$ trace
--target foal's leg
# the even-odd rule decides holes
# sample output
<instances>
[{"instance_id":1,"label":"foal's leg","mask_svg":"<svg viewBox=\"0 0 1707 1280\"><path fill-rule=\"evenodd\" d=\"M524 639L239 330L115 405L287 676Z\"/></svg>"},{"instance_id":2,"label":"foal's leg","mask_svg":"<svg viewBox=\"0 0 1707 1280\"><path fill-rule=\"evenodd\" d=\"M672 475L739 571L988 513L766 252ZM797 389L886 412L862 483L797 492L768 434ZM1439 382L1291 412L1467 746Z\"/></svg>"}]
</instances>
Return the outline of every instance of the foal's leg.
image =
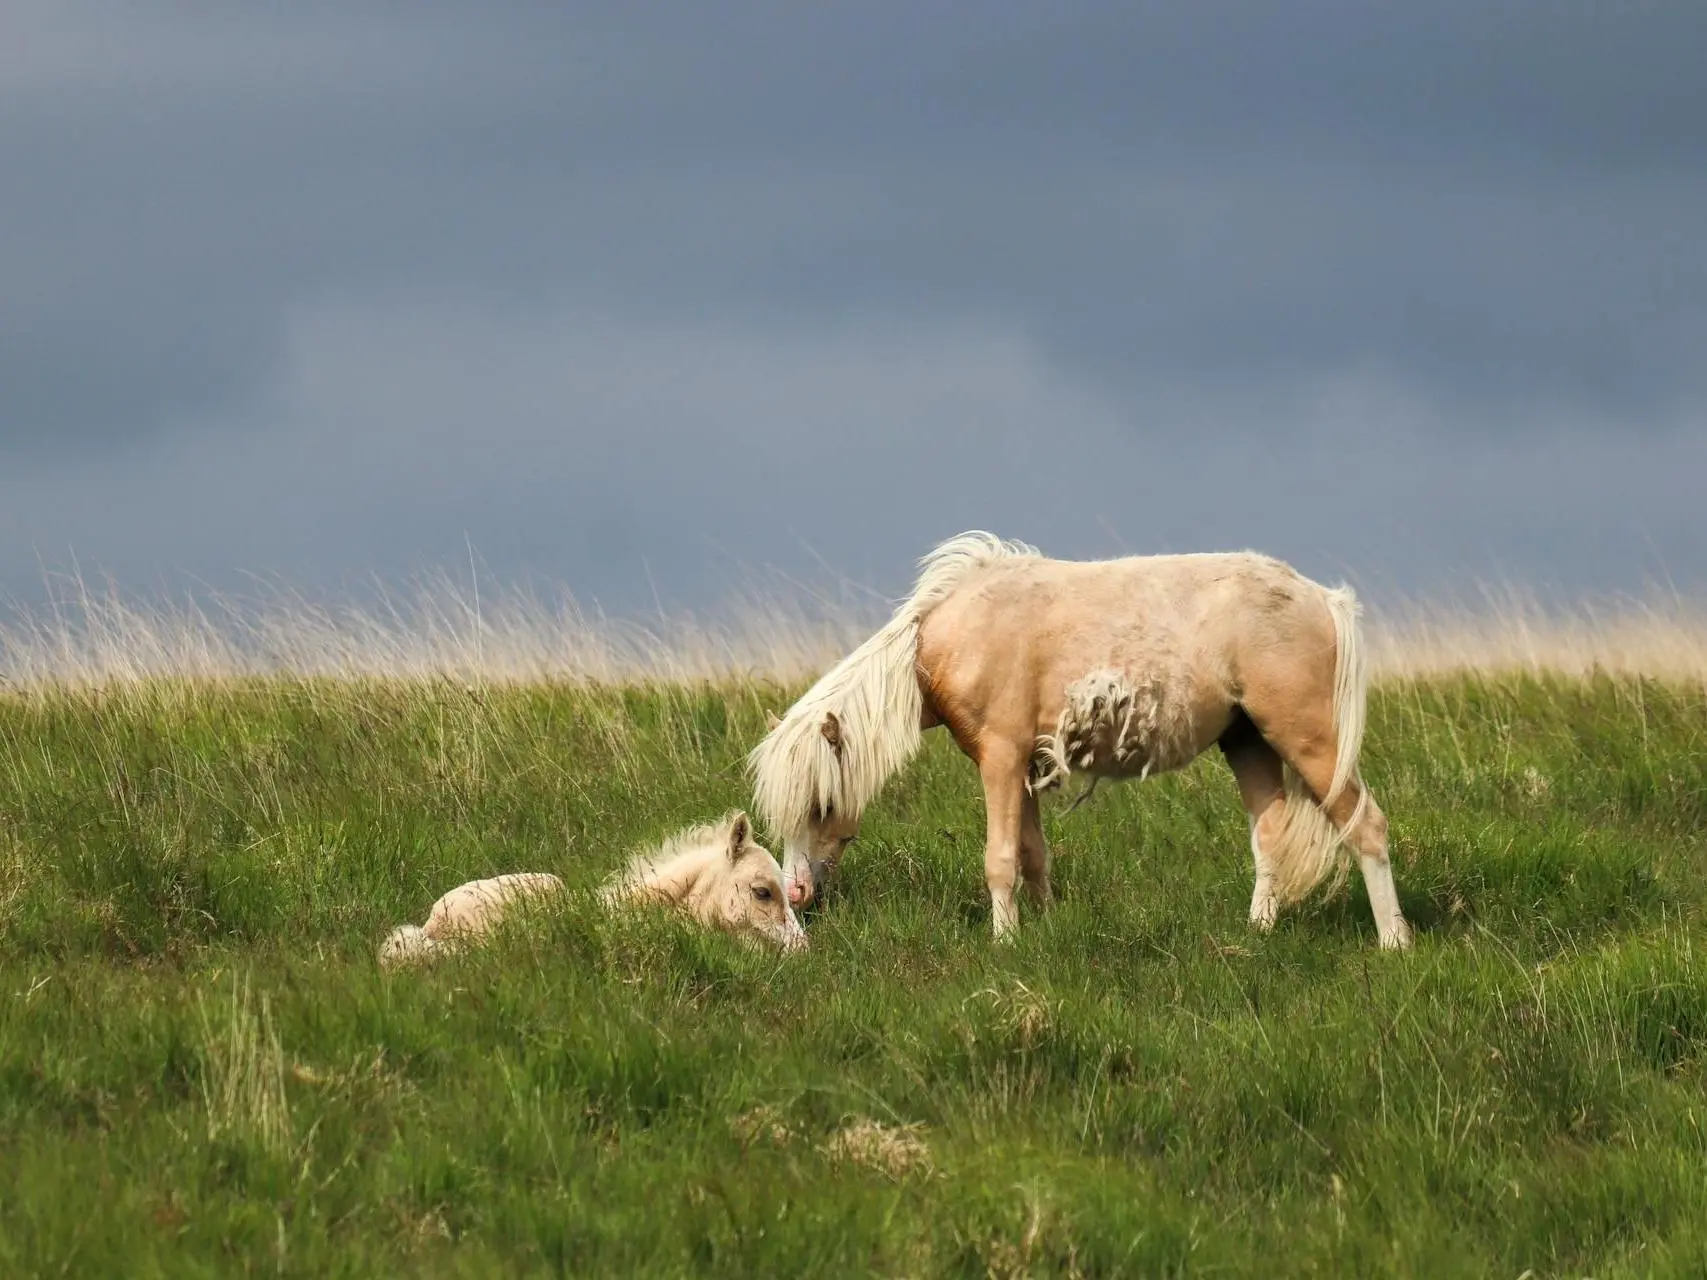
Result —
<instances>
[{"instance_id":1,"label":"foal's leg","mask_svg":"<svg viewBox=\"0 0 1707 1280\"><path fill-rule=\"evenodd\" d=\"M1039 907L1047 905L1051 898L1050 881L1051 855L1042 826L1040 804L1036 796L1026 793L1023 798L1020 835L1020 870L1024 887L1030 900Z\"/></svg>"},{"instance_id":2,"label":"foal's leg","mask_svg":"<svg viewBox=\"0 0 1707 1280\"><path fill-rule=\"evenodd\" d=\"M1265 830L1272 833L1284 811L1283 764L1280 757L1241 713L1222 737L1219 744L1234 774L1248 818L1255 879L1249 914L1249 923L1264 931L1272 927L1277 913L1273 870L1264 851Z\"/></svg>"},{"instance_id":3,"label":"foal's leg","mask_svg":"<svg viewBox=\"0 0 1707 1280\"><path fill-rule=\"evenodd\" d=\"M1021 857L1024 803L1027 798L1024 786L1027 758L1001 745L988 748L978 764L985 791L987 832L985 863L987 885L991 896L993 936L997 940L1009 939L1017 925L1017 910L1014 897Z\"/></svg>"}]
</instances>

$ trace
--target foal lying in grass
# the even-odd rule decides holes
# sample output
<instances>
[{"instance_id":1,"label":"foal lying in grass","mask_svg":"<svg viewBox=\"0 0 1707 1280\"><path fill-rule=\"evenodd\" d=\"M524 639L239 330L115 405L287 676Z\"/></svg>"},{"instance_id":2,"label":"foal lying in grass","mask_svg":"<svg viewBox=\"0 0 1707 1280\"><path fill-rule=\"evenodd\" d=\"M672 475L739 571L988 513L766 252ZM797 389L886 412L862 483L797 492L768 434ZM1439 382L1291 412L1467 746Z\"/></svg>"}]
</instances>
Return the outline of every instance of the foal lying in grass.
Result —
<instances>
[{"instance_id":1,"label":"foal lying in grass","mask_svg":"<svg viewBox=\"0 0 1707 1280\"><path fill-rule=\"evenodd\" d=\"M753 839L750 819L738 810L719 821L689 828L655 848L636 856L599 890L599 902L608 907L649 901L680 909L704 925L728 931L745 940L789 951L806 949L806 936L784 894L781 868L772 854ZM387 967L422 960L472 939L492 928L512 905L524 898L548 896L564 889L560 878L548 873L514 873L466 883L437 900L423 926L400 925L389 934L379 951L379 962Z\"/></svg>"}]
</instances>

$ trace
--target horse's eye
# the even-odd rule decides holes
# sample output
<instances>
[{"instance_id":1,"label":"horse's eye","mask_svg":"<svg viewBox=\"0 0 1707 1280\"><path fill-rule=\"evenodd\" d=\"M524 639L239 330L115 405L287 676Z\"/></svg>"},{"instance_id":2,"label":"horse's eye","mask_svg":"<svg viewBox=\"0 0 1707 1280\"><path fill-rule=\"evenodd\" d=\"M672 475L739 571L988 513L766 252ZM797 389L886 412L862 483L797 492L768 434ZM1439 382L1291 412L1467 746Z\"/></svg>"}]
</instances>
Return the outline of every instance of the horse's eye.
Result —
<instances>
[{"instance_id":1,"label":"horse's eye","mask_svg":"<svg viewBox=\"0 0 1707 1280\"><path fill-rule=\"evenodd\" d=\"M755 886L752 890L753 895L757 900L764 901L769 901L772 896L772 890L767 886Z\"/></svg>"}]
</instances>

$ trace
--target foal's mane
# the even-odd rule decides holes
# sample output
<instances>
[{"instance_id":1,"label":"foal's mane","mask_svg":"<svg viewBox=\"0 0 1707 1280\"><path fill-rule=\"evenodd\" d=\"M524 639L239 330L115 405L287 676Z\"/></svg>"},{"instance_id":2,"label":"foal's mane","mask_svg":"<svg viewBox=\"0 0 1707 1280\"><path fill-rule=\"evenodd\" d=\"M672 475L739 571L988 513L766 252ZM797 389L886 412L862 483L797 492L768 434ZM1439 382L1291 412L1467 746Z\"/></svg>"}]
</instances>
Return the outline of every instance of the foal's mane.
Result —
<instances>
[{"instance_id":1,"label":"foal's mane","mask_svg":"<svg viewBox=\"0 0 1707 1280\"><path fill-rule=\"evenodd\" d=\"M736 814L733 810L721 819L692 826L674 834L655 846L634 855L609 879L609 892L630 891L664 882L724 854Z\"/></svg>"},{"instance_id":2,"label":"foal's mane","mask_svg":"<svg viewBox=\"0 0 1707 1280\"><path fill-rule=\"evenodd\" d=\"M974 530L946 540L920 559L914 588L885 625L827 671L790 709L783 719L750 753L747 764L753 777L755 806L770 831L784 839L800 835L815 814L831 809L856 818L887 780L910 760L919 745L923 698L917 674L917 639L919 624L976 568L994 559L1042 556L1034 546ZM833 745L823 732L825 712L833 712L839 725L839 742Z\"/></svg>"}]
</instances>

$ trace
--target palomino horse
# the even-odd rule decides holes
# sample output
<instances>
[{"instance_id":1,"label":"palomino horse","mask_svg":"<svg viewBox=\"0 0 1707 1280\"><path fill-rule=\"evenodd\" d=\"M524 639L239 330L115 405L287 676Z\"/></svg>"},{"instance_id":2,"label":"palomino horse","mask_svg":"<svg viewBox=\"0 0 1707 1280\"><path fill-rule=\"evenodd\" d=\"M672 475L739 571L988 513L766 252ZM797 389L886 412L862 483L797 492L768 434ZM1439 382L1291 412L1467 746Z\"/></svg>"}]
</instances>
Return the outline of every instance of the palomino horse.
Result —
<instances>
[{"instance_id":1,"label":"palomino horse","mask_svg":"<svg viewBox=\"0 0 1707 1280\"><path fill-rule=\"evenodd\" d=\"M1355 849L1383 948L1411 945L1389 864L1386 818L1358 775L1367 679L1353 591L1326 589L1274 559L1249 552L1126 557L1092 562L1051 560L1027 545L973 531L946 541L922 559L914 589L885 626L820 677L748 756L758 811L782 844L789 900L796 907L811 902L859 829L863 809L917 750L924 730L942 724L979 770L986 802L985 870L995 938L1008 937L1017 924L1016 885L1041 904L1049 900L1050 853L1040 821L1039 795L1081 772L1089 784L1180 769L1217 743L1232 767L1249 820L1256 877L1249 920L1266 930L1280 905L1298 901L1345 863L1342 845Z\"/></svg>"},{"instance_id":2,"label":"palomino horse","mask_svg":"<svg viewBox=\"0 0 1707 1280\"><path fill-rule=\"evenodd\" d=\"M741 939L790 951L806 949L807 939L785 895L781 868L772 854L753 839L747 814L736 810L720 821L687 829L654 849L637 855L599 890L599 901L609 908L625 903L653 902L680 909L704 925L729 931ZM548 873L514 873L466 883L436 901L424 926L402 925L392 930L379 950L379 962L387 967L426 958L469 941L493 928L509 907L524 898L554 894L564 888L558 877Z\"/></svg>"}]
</instances>

